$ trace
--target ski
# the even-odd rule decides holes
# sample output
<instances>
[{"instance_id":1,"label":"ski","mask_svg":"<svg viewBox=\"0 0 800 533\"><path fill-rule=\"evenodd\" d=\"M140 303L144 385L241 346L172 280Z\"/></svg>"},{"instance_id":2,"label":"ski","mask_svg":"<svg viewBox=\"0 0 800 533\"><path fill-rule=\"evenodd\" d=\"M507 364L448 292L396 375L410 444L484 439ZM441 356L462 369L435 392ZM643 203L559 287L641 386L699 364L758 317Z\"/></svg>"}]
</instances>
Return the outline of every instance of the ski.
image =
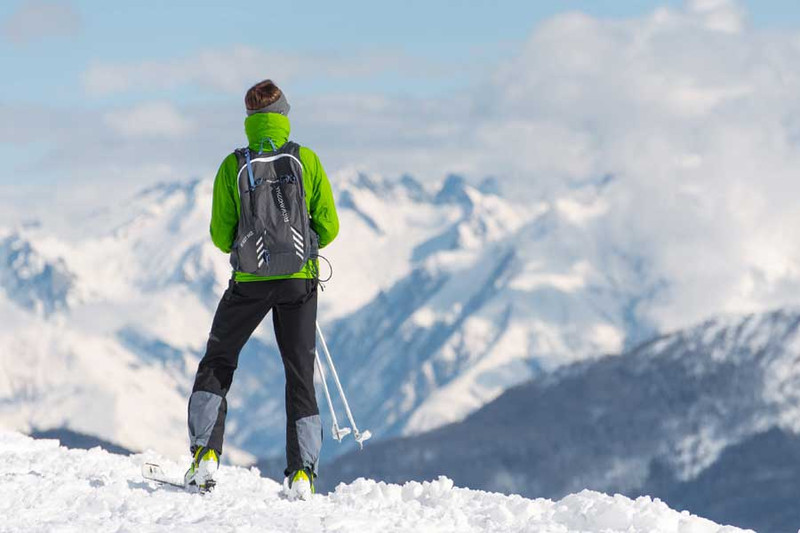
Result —
<instances>
[{"instance_id":1,"label":"ski","mask_svg":"<svg viewBox=\"0 0 800 533\"><path fill-rule=\"evenodd\" d=\"M169 476L160 465L153 463L144 463L142 466L142 477L146 480L153 481L158 483L186 489L188 488L184 484L183 479L179 479Z\"/></svg>"}]
</instances>

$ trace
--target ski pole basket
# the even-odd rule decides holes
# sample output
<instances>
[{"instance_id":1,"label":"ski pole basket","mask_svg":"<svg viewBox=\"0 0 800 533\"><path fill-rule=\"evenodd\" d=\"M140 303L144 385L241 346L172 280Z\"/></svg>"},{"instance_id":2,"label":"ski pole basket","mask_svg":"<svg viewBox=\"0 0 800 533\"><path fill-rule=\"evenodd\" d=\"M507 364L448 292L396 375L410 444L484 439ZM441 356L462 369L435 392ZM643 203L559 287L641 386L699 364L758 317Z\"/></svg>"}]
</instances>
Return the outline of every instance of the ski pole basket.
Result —
<instances>
[{"instance_id":1,"label":"ski pole basket","mask_svg":"<svg viewBox=\"0 0 800 533\"><path fill-rule=\"evenodd\" d=\"M345 409L346 415L352 428L339 426L335 411L328 387L324 370L318 352L315 352L315 357L317 368L320 374L324 392L333 419L332 434L334 439L341 443L344 438L352 432L355 440L363 450L363 443L372 436L370 431L366 430L362 432L358 429L342 386L332 358L319 324L316 322L316 330L325 355L327 364L336 386Z\"/></svg>"}]
</instances>

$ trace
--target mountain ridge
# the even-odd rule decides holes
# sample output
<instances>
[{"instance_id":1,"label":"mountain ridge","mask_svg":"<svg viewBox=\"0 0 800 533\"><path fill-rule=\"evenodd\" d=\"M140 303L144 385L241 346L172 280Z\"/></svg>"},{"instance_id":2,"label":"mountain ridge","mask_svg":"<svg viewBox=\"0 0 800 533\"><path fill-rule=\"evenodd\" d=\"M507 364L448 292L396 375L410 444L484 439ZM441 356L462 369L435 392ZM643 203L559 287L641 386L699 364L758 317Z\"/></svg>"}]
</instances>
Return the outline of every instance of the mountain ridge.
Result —
<instances>
[{"instance_id":1,"label":"mountain ridge","mask_svg":"<svg viewBox=\"0 0 800 533\"><path fill-rule=\"evenodd\" d=\"M800 307L759 314L716 317L691 328L661 335L621 355L573 363L510 389L463 420L422 434L374 443L360 452L347 453L328 465L320 484L324 491L328 479L346 482L353 477L370 476L396 483L415 476L448 475L457 483L491 491L552 498L583 488L630 495L652 494L694 512L713 512L716 519L748 526L773 524L771 531L786 531L774 525L768 512L736 513L737 505L720 486L726 473L741 449L749 450L748 463L736 465L744 472L758 472L757 454L765 433L780 431L791 442L796 442L800 433L797 396L800 392ZM774 492L763 497L773 502L788 495L779 483L782 478L774 460L767 475L775 479ZM730 492L743 499L748 492L729 481ZM800 517L784 508L782 522ZM688 492L704 495L704 499L683 497ZM740 484L748 476L730 473ZM712 493L702 487L719 489Z\"/></svg>"}]
</instances>

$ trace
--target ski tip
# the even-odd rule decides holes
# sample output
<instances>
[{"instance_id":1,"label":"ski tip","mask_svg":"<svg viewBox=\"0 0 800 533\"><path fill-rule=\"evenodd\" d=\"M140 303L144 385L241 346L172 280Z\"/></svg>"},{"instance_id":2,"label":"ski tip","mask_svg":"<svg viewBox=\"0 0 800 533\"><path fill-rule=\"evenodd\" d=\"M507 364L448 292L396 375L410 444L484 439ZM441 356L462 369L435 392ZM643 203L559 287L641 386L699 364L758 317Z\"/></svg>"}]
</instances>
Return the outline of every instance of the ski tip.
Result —
<instances>
[{"instance_id":1,"label":"ski tip","mask_svg":"<svg viewBox=\"0 0 800 533\"><path fill-rule=\"evenodd\" d=\"M142 474L146 476L145 477L157 474L162 472L162 468L158 465L153 463L143 463L141 467Z\"/></svg>"},{"instance_id":2,"label":"ski tip","mask_svg":"<svg viewBox=\"0 0 800 533\"><path fill-rule=\"evenodd\" d=\"M142 477L146 480L181 488L186 488L183 479L177 479L169 476L160 465L152 463L143 463L141 470Z\"/></svg>"}]
</instances>

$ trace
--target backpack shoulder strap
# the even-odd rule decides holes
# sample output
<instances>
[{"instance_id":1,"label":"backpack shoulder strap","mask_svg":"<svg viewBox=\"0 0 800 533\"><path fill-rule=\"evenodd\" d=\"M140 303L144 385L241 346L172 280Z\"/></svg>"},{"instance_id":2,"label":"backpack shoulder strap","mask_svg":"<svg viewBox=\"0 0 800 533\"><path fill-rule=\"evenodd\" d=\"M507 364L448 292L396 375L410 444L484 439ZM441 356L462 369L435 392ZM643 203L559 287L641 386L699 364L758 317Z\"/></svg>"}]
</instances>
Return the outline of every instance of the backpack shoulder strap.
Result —
<instances>
[{"instance_id":1,"label":"backpack shoulder strap","mask_svg":"<svg viewBox=\"0 0 800 533\"><path fill-rule=\"evenodd\" d=\"M237 148L234 152L237 156L237 161L241 161L243 159L245 163L247 169L249 182L251 190L255 188L255 181L251 163L251 152L248 146L243 148Z\"/></svg>"},{"instance_id":2,"label":"backpack shoulder strap","mask_svg":"<svg viewBox=\"0 0 800 533\"><path fill-rule=\"evenodd\" d=\"M294 156L299 159L299 153L301 146L297 143L289 140L278 150L279 152L288 153Z\"/></svg>"},{"instance_id":3,"label":"backpack shoulder strap","mask_svg":"<svg viewBox=\"0 0 800 533\"><path fill-rule=\"evenodd\" d=\"M255 179L251 161L252 159L252 153L248 145L234 150L241 169L242 162L246 166L247 170L250 189L251 190L255 188ZM273 153L279 153L290 154L302 164L300 157L300 145L292 141L288 141Z\"/></svg>"}]
</instances>

